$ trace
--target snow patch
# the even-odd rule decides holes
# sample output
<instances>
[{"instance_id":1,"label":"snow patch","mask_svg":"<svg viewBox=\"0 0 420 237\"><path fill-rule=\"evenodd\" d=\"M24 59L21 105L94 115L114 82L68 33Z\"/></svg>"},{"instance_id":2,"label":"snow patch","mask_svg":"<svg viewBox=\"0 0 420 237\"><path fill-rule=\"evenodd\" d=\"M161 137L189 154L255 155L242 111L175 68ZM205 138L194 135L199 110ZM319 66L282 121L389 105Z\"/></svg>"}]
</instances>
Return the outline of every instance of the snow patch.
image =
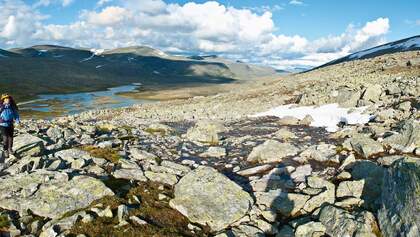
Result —
<instances>
[{"instance_id":1,"label":"snow patch","mask_svg":"<svg viewBox=\"0 0 420 237\"><path fill-rule=\"evenodd\" d=\"M413 38L400 43L395 44L391 43L384 45L380 46L370 49L355 53L349 56L350 60L351 59L357 58L357 59L369 54L371 54L381 50L385 50L393 48L394 49L407 49L413 47L420 47L420 37L415 37L417 38Z\"/></svg>"},{"instance_id":2,"label":"snow patch","mask_svg":"<svg viewBox=\"0 0 420 237\"><path fill-rule=\"evenodd\" d=\"M97 49L93 48L89 51L91 52L95 55L99 55L103 53L104 53L105 49Z\"/></svg>"},{"instance_id":3,"label":"snow patch","mask_svg":"<svg viewBox=\"0 0 420 237\"><path fill-rule=\"evenodd\" d=\"M95 55L93 52L92 55L89 57L81 60L80 62L84 62L92 59Z\"/></svg>"},{"instance_id":4,"label":"snow patch","mask_svg":"<svg viewBox=\"0 0 420 237\"><path fill-rule=\"evenodd\" d=\"M338 104L328 104L316 107L314 106L303 106L299 107L295 104L288 104L290 105L285 105L274 108L266 112L258 113L250 117L273 116L281 118L286 116L290 116L294 117L298 119L303 119L305 116L310 115L314 121L309 125L315 127L325 127L328 132L334 132L339 129L337 125L341 122L352 125L359 124L364 124L370 121L374 116L367 114L362 114L366 109L368 107L351 108L353 109L345 108L340 108Z\"/></svg>"},{"instance_id":5,"label":"snow patch","mask_svg":"<svg viewBox=\"0 0 420 237\"><path fill-rule=\"evenodd\" d=\"M97 65L96 68L97 69L102 67L106 65Z\"/></svg>"}]
</instances>

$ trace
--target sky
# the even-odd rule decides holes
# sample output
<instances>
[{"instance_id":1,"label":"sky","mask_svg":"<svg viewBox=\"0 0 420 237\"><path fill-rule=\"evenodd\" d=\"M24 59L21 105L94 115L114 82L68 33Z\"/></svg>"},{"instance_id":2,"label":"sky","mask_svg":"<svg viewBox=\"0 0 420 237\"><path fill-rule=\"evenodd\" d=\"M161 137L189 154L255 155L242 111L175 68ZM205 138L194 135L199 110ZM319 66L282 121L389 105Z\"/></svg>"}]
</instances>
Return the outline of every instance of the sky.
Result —
<instances>
[{"instance_id":1,"label":"sky","mask_svg":"<svg viewBox=\"0 0 420 237\"><path fill-rule=\"evenodd\" d=\"M388 42L420 34L420 0L240 0L200 1L184 0L0 0L0 48L26 47L42 44L54 44L63 46L105 49L138 45L150 46L172 54L198 54L203 55L214 54L234 60L267 65L280 69L290 69L298 67L313 67L352 53Z\"/></svg>"}]
</instances>

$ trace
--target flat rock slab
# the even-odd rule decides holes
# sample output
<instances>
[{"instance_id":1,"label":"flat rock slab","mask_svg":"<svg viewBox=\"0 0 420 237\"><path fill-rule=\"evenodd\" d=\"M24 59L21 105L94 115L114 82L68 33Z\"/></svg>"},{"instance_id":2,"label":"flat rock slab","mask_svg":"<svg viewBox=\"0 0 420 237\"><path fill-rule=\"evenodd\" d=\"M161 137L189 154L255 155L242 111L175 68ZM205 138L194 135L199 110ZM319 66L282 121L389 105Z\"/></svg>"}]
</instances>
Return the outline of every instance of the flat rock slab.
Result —
<instances>
[{"instance_id":1,"label":"flat rock slab","mask_svg":"<svg viewBox=\"0 0 420 237\"><path fill-rule=\"evenodd\" d=\"M28 156L36 156L41 155L44 150L45 150L44 143L45 141L38 137L28 134L23 134L16 137L15 137L14 141L13 148L17 155L21 157Z\"/></svg>"},{"instance_id":2,"label":"flat rock slab","mask_svg":"<svg viewBox=\"0 0 420 237\"><path fill-rule=\"evenodd\" d=\"M220 231L241 218L248 212L253 202L252 198L247 192L243 191L241 187L213 168L209 167L200 167L186 175L175 185L175 198L170 201L170 206L180 212L192 222L204 225L208 225L212 231Z\"/></svg>"},{"instance_id":3,"label":"flat rock slab","mask_svg":"<svg viewBox=\"0 0 420 237\"><path fill-rule=\"evenodd\" d=\"M60 217L67 212L84 208L91 204L93 201L109 195L115 194L100 181L94 178L86 176L77 176L69 180L67 174L58 172L50 171L40 170L29 174L23 173L12 176L4 176L0 178L0 207L9 210L15 210L21 212L25 211L29 209L35 214L43 217L56 218Z\"/></svg>"}]
</instances>

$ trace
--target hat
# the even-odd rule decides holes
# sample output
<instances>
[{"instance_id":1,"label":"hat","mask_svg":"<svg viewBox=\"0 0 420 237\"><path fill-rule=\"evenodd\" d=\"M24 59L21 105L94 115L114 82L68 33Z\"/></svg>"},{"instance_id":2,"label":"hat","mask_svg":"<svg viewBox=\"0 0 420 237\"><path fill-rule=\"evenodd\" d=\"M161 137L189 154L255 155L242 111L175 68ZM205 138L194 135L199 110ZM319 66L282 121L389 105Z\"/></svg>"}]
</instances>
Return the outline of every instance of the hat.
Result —
<instances>
[{"instance_id":1,"label":"hat","mask_svg":"<svg viewBox=\"0 0 420 237\"><path fill-rule=\"evenodd\" d=\"M8 94L2 94L1 99L2 100L7 99L5 98L10 98L10 95Z\"/></svg>"}]
</instances>

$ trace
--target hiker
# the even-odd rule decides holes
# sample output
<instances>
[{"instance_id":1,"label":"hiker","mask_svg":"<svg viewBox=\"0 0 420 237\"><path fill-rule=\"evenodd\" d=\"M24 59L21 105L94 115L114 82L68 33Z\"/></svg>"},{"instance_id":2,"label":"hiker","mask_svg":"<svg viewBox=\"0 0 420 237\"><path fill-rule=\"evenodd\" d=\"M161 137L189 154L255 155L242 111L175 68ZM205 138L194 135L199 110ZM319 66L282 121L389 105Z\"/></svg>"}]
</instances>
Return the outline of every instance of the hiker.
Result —
<instances>
[{"instance_id":1,"label":"hiker","mask_svg":"<svg viewBox=\"0 0 420 237\"><path fill-rule=\"evenodd\" d=\"M18 110L18 108L14 100L11 96L7 94L2 94L0 102L0 128L3 138L3 146L4 158L8 158L10 154L13 154L13 144L14 124L16 121L17 125L20 121Z\"/></svg>"}]
</instances>

